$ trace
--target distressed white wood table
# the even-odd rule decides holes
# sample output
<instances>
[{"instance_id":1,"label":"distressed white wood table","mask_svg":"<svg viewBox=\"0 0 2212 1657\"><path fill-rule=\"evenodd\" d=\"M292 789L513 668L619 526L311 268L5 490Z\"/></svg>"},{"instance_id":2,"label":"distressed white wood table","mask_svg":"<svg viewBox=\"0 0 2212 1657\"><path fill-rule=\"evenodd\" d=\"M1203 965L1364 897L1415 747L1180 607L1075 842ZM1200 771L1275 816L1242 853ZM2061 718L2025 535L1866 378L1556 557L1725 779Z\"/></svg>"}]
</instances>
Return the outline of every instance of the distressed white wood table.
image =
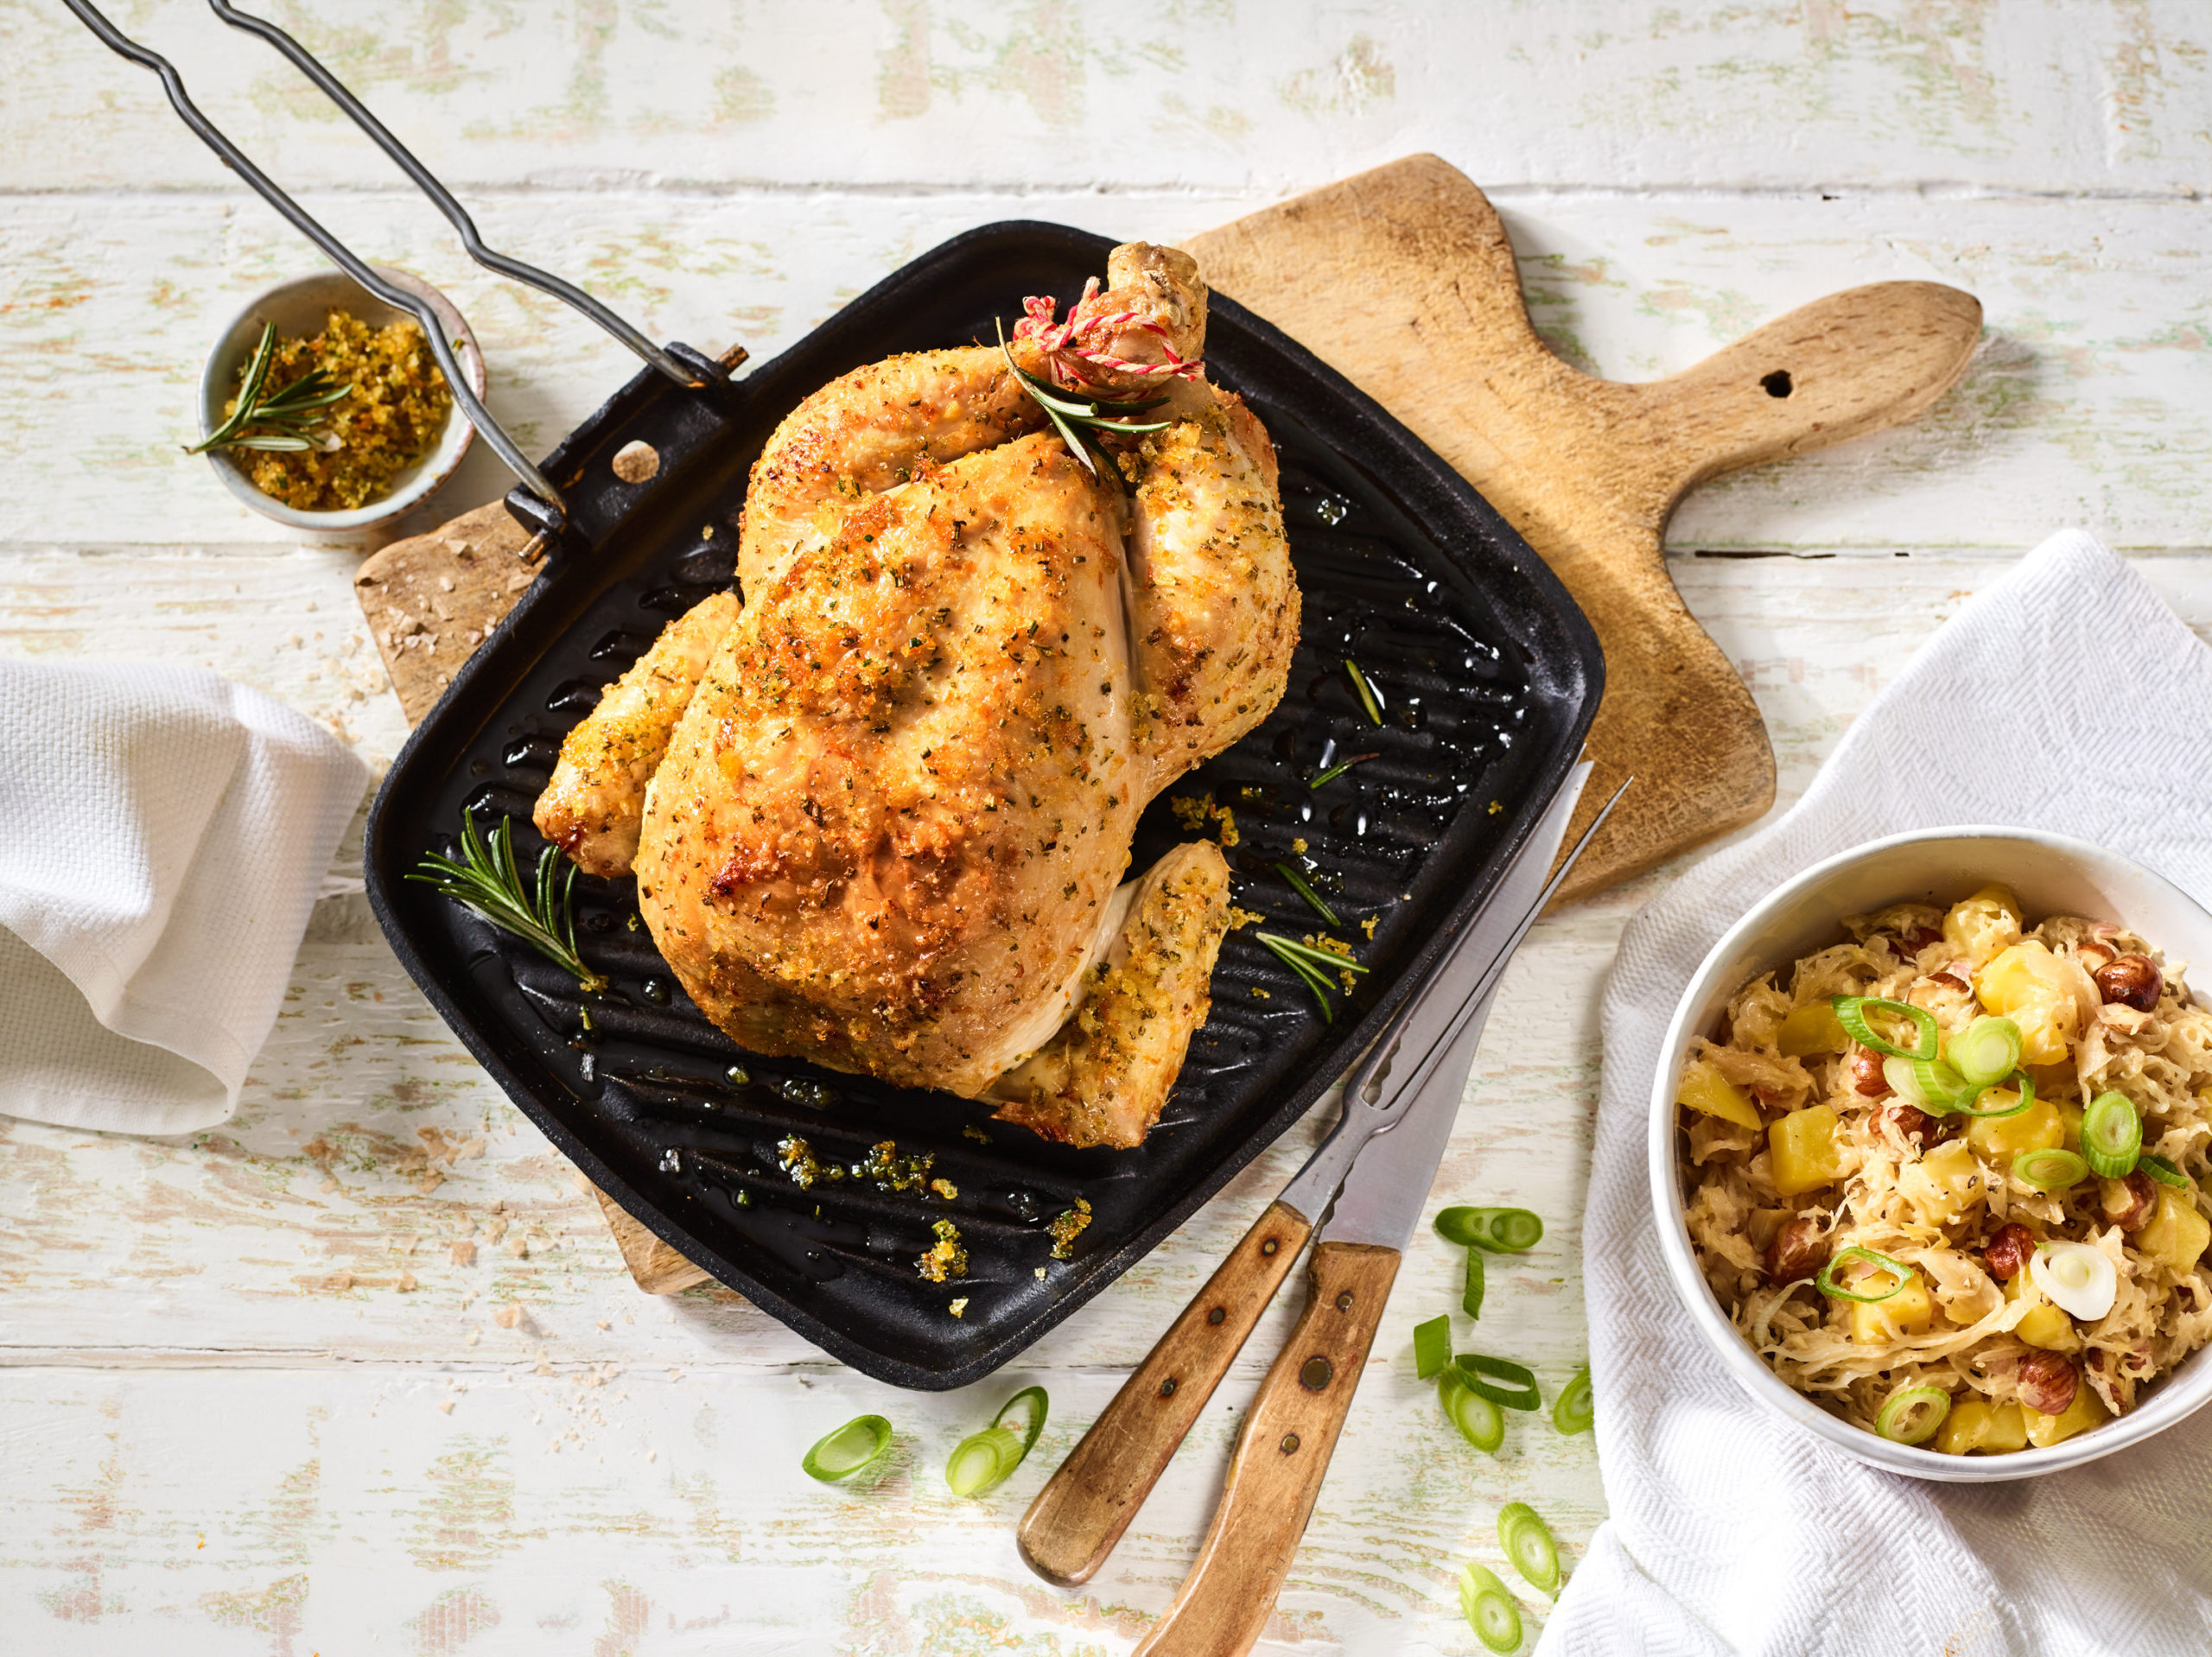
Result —
<instances>
[{"instance_id":1,"label":"distressed white wood table","mask_svg":"<svg viewBox=\"0 0 2212 1657\"><path fill-rule=\"evenodd\" d=\"M551 0L521 7L303 0L282 12L474 206L493 243L586 282L661 337L772 352L912 253L979 221L1027 215L1167 240L1407 151L1433 149L1482 182L1509 218L1538 321L1575 359L1622 378L1678 369L1771 314L1852 283L1929 276L1978 294L1989 331L1964 384L1921 424L1709 489L1673 525L1675 576L1758 695L1793 799L1858 709L1958 603L2054 526L2083 524L2128 554L2199 632L2212 637L2212 15L2191 0L2083 6L1879 0L1700 11L1646 0L1556 7L1217 1L1127 6ZM1166 1602L1194 1551L1239 1413L1296 1305L1287 1295L1107 1569L1083 1591L1046 1589L1015 1558L1011 1526L1052 1463L1312 1142L1300 1129L1114 1288L990 1384L929 1398L866 1383L728 1296L641 1297L565 1164L484 1079L399 971L340 860L299 958L286 1011L232 1123L188 1140L137 1140L0 1122L0 1653L230 1653L1122 1652ZM289 541L177 452L213 331L248 292L314 258L177 127L150 79L105 54L48 0L0 3L0 651L200 663L283 697L383 763L404 733L347 586L355 555ZM1452 1437L1407 1357L1411 1324L1457 1301L1456 1254L1432 1241L1413 1253L1266 1649L1471 1653L1452 1587L1462 1559L1497 1561L1497 1507L1532 1501L1576 1558L1604 1509L1592 1442L1519 1421L1494 1461ZM1512 968L1432 1201L1523 1203L1548 1221L1540 1249L1492 1276L1484 1345L1527 1359L1554 1390L1583 1353L1579 1220L1599 1062L1595 1000L1620 927L1666 869L1540 926ZM547 446L631 371L617 349L549 301L476 271L423 203L283 64L179 0L115 6L119 21L176 56L206 107L359 250L428 275L468 314L492 364L492 404L526 445ZM1028 1381L1049 1387L1055 1416L1035 1457L994 1496L957 1501L940 1478L947 1449ZM798 1469L803 1445L863 1409L898 1425L894 1466L868 1490L815 1486ZM505 481L480 457L441 509L491 498Z\"/></svg>"}]
</instances>

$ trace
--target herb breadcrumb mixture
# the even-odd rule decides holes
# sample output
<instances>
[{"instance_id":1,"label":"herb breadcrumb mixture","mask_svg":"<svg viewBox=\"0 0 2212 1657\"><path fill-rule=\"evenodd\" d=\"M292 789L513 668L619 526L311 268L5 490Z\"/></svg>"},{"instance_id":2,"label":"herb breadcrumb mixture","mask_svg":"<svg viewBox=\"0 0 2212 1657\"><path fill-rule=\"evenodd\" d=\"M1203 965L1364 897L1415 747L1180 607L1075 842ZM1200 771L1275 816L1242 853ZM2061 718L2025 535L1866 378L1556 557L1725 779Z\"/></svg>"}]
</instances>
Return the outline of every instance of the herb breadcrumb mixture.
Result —
<instances>
[{"instance_id":1,"label":"herb breadcrumb mixture","mask_svg":"<svg viewBox=\"0 0 2212 1657\"><path fill-rule=\"evenodd\" d=\"M376 328L344 310L332 310L318 335L278 341L264 384L266 391L276 391L319 368L353 390L326 410L315 445L304 450L240 450L235 456L257 490L298 511L353 510L385 497L399 474L423 458L438 441L452 406L452 395L418 326L410 320ZM235 396L226 407L226 416L238 406Z\"/></svg>"}]
</instances>

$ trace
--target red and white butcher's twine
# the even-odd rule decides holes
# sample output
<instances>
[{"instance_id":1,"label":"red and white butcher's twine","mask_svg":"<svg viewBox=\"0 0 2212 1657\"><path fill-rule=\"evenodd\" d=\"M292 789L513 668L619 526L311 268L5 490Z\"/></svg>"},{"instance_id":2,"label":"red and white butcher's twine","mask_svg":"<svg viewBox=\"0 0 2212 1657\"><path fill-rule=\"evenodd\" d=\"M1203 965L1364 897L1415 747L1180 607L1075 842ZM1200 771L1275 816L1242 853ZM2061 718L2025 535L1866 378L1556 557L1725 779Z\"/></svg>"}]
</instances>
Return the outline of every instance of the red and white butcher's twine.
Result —
<instances>
[{"instance_id":1,"label":"red and white butcher's twine","mask_svg":"<svg viewBox=\"0 0 2212 1657\"><path fill-rule=\"evenodd\" d=\"M1031 340L1043 351L1055 384L1073 384L1083 378L1080 369L1071 365L1066 358L1088 366L1139 375L1166 375L1197 380L1204 370L1201 359L1183 359L1167 342L1168 330L1135 310L1084 315L1081 309L1096 297L1100 283L1095 276L1088 280L1081 299L1065 321L1055 321L1056 302L1050 296L1027 296L1023 302L1027 315L1014 326L1014 338ZM1166 361L1155 364L1137 362L1114 355L1093 343L1099 335L1109 336L1134 325L1160 340Z\"/></svg>"}]
</instances>

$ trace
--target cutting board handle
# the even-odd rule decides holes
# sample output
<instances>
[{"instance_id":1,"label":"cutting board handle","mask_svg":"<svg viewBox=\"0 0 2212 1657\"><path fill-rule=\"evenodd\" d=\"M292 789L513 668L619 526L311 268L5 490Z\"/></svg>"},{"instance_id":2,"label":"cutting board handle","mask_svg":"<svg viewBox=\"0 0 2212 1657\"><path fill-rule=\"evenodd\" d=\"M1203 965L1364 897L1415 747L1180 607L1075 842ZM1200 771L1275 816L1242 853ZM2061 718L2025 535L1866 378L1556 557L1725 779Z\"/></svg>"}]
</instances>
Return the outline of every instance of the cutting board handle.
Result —
<instances>
[{"instance_id":1,"label":"cutting board handle","mask_svg":"<svg viewBox=\"0 0 2212 1657\"><path fill-rule=\"evenodd\" d=\"M1668 458L1672 465L1649 468L1649 485L1664 492L1662 519L1692 486L1721 473L1815 449L1917 416L1954 382L1980 336L1981 308L1973 295L1938 283L1891 281L1839 292L1796 308L1675 376L1630 387L1634 418L1624 437Z\"/></svg>"}]
</instances>

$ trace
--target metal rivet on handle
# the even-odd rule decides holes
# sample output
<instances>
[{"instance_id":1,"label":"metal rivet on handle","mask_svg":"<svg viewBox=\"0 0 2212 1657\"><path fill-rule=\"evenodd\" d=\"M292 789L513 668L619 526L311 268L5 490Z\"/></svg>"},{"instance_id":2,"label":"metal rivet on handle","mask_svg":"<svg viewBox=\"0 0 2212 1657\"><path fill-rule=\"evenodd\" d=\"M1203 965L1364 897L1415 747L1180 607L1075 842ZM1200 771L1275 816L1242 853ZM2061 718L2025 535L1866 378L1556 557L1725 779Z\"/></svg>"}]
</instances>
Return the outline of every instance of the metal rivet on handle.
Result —
<instances>
[{"instance_id":1,"label":"metal rivet on handle","mask_svg":"<svg viewBox=\"0 0 2212 1657\"><path fill-rule=\"evenodd\" d=\"M1300 1445L1300 1439L1294 1432L1285 1435L1281 1442L1280 1448L1282 1454L1288 1455L1295 1453Z\"/></svg>"},{"instance_id":2,"label":"metal rivet on handle","mask_svg":"<svg viewBox=\"0 0 2212 1657\"><path fill-rule=\"evenodd\" d=\"M1161 1382L1159 1390L1159 1395L1163 1398L1171 1396L1177 1388L1178 1381L1175 1377L1168 1377Z\"/></svg>"},{"instance_id":3,"label":"metal rivet on handle","mask_svg":"<svg viewBox=\"0 0 2212 1657\"><path fill-rule=\"evenodd\" d=\"M1261 1251L1263 1256L1271 1256L1278 1251L1280 1245L1278 1239L1270 1238L1262 1242Z\"/></svg>"},{"instance_id":4,"label":"metal rivet on handle","mask_svg":"<svg viewBox=\"0 0 2212 1657\"><path fill-rule=\"evenodd\" d=\"M1210 1325L1220 1325L1225 1319L1225 1309L1217 1305L1210 1310L1207 1316L1207 1321Z\"/></svg>"},{"instance_id":5,"label":"metal rivet on handle","mask_svg":"<svg viewBox=\"0 0 2212 1657\"><path fill-rule=\"evenodd\" d=\"M1308 1390L1318 1393L1325 1388L1332 1378L1333 1368L1329 1359L1324 1355L1315 1355L1306 1361L1300 1370L1300 1383Z\"/></svg>"},{"instance_id":6,"label":"metal rivet on handle","mask_svg":"<svg viewBox=\"0 0 2212 1657\"><path fill-rule=\"evenodd\" d=\"M1335 1302L1336 1308L1341 1312L1351 1310L1354 1303L1354 1296L1351 1292L1347 1291L1339 1294Z\"/></svg>"}]
</instances>

